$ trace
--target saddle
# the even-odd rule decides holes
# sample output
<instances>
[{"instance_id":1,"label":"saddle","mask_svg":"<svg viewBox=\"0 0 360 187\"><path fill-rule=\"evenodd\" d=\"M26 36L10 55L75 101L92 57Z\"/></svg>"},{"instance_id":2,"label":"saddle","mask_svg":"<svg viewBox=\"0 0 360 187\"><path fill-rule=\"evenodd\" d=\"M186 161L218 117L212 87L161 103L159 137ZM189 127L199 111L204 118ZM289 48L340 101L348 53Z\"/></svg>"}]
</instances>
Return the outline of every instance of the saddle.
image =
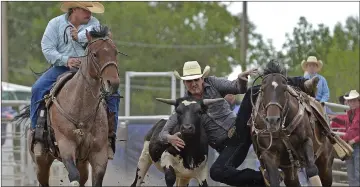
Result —
<instances>
[{"instance_id":1,"label":"saddle","mask_svg":"<svg viewBox=\"0 0 360 187\"><path fill-rule=\"evenodd\" d=\"M344 160L352 154L353 150L351 146L349 145L344 141L330 129L330 126L327 119L326 114L324 107L324 103L321 103L314 98L301 91L297 90L290 86L288 86L288 92L295 97L296 97L300 99L309 115L311 120L316 120L319 122L320 126L324 131L325 135L326 135L333 146L334 149L338 157L342 160ZM317 137L317 136L318 135L314 134L316 137L315 138L319 139L322 137ZM317 155L321 154L320 153L321 148L319 151L320 152L315 155ZM313 126L314 130L315 126ZM316 123L311 123L314 124Z\"/></svg>"},{"instance_id":2,"label":"saddle","mask_svg":"<svg viewBox=\"0 0 360 187\"><path fill-rule=\"evenodd\" d=\"M53 156L59 159L59 150L56 142L54 133L52 127L48 123L50 122L49 117L50 117L48 111L52 103L53 99L59 92L68 81L75 75L76 71L68 71L58 77L55 83L53 84L49 94L45 95L44 98L44 103L39 105L45 105L43 110L45 110L44 122L40 124L37 125L36 131L36 135L34 139L42 141L44 145L45 150L49 151Z\"/></svg>"},{"instance_id":3,"label":"saddle","mask_svg":"<svg viewBox=\"0 0 360 187\"><path fill-rule=\"evenodd\" d=\"M64 85L68 81L75 75L76 71L68 71L58 77L56 81L53 85L50 91L50 93L45 96L45 104L46 108L49 108L51 106L52 102L52 98L56 96Z\"/></svg>"}]
</instances>

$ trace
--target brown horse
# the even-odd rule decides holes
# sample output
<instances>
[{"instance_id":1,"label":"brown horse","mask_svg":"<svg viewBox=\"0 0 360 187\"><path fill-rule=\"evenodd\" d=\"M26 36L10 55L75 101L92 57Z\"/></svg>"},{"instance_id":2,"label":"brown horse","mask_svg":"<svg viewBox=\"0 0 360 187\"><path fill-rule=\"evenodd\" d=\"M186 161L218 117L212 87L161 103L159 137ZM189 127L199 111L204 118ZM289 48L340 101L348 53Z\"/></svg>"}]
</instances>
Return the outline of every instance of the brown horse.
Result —
<instances>
[{"instance_id":1,"label":"brown horse","mask_svg":"<svg viewBox=\"0 0 360 187\"><path fill-rule=\"evenodd\" d=\"M28 131L28 139L29 151L36 166L37 178L41 186L49 186L49 170L55 158L63 162L69 174L68 176L72 186L84 186L88 179L88 164L92 165L92 186L102 186L103 178L106 171L108 159L108 118L104 103L104 97L117 91L120 82L118 74L117 61L117 56L118 52L115 45L109 36L108 28L101 26L99 31L95 29L86 34L87 38L89 42L84 57L82 58L80 67L70 80L68 80L58 92L52 93L51 98L47 101L48 111L48 129L55 138L54 149L45 149L39 144L35 144L33 153L31 148L32 142L32 132ZM40 149L44 150L41 155L34 155L35 149Z\"/></svg>"},{"instance_id":2,"label":"brown horse","mask_svg":"<svg viewBox=\"0 0 360 187\"><path fill-rule=\"evenodd\" d=\"M308 107L309 97L304 93L295 90L287 85L287 79L281 67L273 62L270 62L264 73L257 101L253 108L252 117L249 122L253 127L253 141L255 149L263 167L266 170L270 180L270 186L279 186L279 167L285 174L284 182L286 186L300 186L297 173L299 167L305 167L307 175L312 186L332 186L332 166L334 157L333 146L327 137L323 135L324 130L312 113L317 111L311 111L311 107Z\"/></svg>"}]
</instances>

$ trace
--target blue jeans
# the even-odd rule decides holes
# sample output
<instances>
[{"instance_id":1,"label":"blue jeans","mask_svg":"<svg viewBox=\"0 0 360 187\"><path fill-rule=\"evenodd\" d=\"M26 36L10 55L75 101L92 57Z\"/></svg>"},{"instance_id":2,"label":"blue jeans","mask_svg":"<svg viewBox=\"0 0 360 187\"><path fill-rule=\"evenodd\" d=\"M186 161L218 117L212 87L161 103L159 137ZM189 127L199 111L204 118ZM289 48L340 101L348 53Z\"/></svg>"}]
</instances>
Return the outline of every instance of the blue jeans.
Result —
<instances>
[{"instance_id":1,"label":"blue jeans","mask_svg":"<svg viewBox=\"0 0 360 187\"><path fill-rule=\"evenodd\" d=\"M358 143L354 145L353 146L354 151L351 157L347 160L346 161L348 178L349 182L349 186L360 186L360 143Z\"/></svg>"},{"instance_id":2,"label":"blue jeans","mask_svg":"<svg viewBox=\"0 0 360 187\"><path fill-rule=\"evenodd\" d=\"M37 80L32 87L32 92L30 109L31 127L33 129L35 129L37 121L38 115L37 116L37 111L39 107L39 103L35 103L38 101L42 99L50 90L54 82L56 82L57 78L58 77L62 74L69 70L69 68L64 66L54 66L49 69L40 77ZM108 110L111 112L115 112L115 131L116 133L118 121L117 119L119 108L120 98L118 97L113 97L115 96L119 96L119 92L118 92L114 94L113 95L106 98L105 99L107 103Z\"/></svg>"}]
</instances>

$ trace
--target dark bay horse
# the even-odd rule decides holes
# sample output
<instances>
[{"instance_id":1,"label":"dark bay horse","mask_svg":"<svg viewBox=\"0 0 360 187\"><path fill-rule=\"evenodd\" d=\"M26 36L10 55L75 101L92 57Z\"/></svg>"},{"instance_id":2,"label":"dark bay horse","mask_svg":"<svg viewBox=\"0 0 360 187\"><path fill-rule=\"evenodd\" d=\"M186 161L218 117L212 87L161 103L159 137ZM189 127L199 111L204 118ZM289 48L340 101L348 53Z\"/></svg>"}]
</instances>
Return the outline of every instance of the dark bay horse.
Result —
<instances>
[{"instance_id":1,"label":"dark bay horse","mask_svg":"<svg viewBox=\"0 0 360 187\"><path fill-rule=\"evenodd\" d=\"M65 166L69 173L68 177L72 186L84 186L88 179L88 163L92 168L92 186L102 186L104 176L106 171L108 159L108 122L107 113L105 106L104 97L117 91L120 82L118 74L117 59L118 52L116 46L109 36L109 32L107 26L102 26L85 34L89 42L85 52L85 56L81 58L81 64L79 69L63 86L58 92L51 96L50 100L51 104L48 109L48 127L54 136L54 145L57 144L56 152L47 150L43 151L41 155L35 155L31 148L33 137L28 129L28 139L29 151L36 166L37 178L41 186L49 186L49 170L55 158L60 160Z\"/></svg>"},{"instance_id":2,"label":"dark bay horse","mask_svg":"<svg viewBox=\"0 0 360 187\"><path fill-rule=\"evenodd\" d=\"M312 114L311 107L308 107L309 96L287 85L287 79L282 68L276 63L271 61L265 70L262 81L257 101L253 109L252 116L249 121L253 128L253 144L260 161L262 165L266 170L270 180L270 186L279 186L279 167L285 174L284 182L286 186L300 186L297 173L299 167L305 167L307 175L312 186L332 186L332 166L334 158L333 146L327 137L323 134L324 130Z\"/></svg>"}]
</instances>

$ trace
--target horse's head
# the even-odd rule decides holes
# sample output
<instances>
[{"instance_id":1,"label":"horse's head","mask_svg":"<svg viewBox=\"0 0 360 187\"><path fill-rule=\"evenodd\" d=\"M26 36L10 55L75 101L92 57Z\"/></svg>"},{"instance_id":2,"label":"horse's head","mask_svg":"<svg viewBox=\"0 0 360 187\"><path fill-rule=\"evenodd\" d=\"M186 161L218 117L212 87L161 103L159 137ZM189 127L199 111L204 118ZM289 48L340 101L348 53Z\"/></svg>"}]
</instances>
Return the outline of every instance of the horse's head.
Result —
<instances>
[{"instance_id":1,"label":"horse's head","mask_svg":"<svg viewBox=\"0 0 360 187\"><path fill-rule=\"evenodd\" d=\"M86 32L86 36L89 42L87 48L86 56L87 54L87 59L86 63L82 63L82 66L86 66L84 68L90 76L93 79L102 81L102 85L106 92L112 93L116 92L119 86L120 82L119 75L118 76L117 57L118 52L114 43L111 39L111 35L108 29L109 28L105 26L102 26L94 28L90 32Z\"/></svg>"},{"instance_id":2,"label":"horse's head","mask_svg":"<svg viewBox=\"0 0 360 187\"><path fill-rule=\"evenodd\" d=\"M182 98L174 100L168 99L157 98L157 100L170 105L174 105L175 107L175 111L178 115L178 125L180 125L180 131L183 137L190 137L188 138L194 137L199 135L200 131L201 123L200 124L201 115L205 113L206 111L206 106L215 102L220 101L225 99L222 98L212 99L194 100L190 98Z\"/></svg>"},{"instance_id":3,"label":"horse's head","mask_svg":"<svg viewBox=\"0 0 360 187\"><path fill-rule=\"evenodd\" d=\"M264 107L265 111L265 122L268 130L272 131L276 131L280 129L281 123L283 122L287 103L288 103L288 98L286 93L287 89L287 79L284 74L284 70L277 64L273 61L270 61L267 66L264 72L264 76L261 85L262 103Z\"/></svg>"}]
</instances>

